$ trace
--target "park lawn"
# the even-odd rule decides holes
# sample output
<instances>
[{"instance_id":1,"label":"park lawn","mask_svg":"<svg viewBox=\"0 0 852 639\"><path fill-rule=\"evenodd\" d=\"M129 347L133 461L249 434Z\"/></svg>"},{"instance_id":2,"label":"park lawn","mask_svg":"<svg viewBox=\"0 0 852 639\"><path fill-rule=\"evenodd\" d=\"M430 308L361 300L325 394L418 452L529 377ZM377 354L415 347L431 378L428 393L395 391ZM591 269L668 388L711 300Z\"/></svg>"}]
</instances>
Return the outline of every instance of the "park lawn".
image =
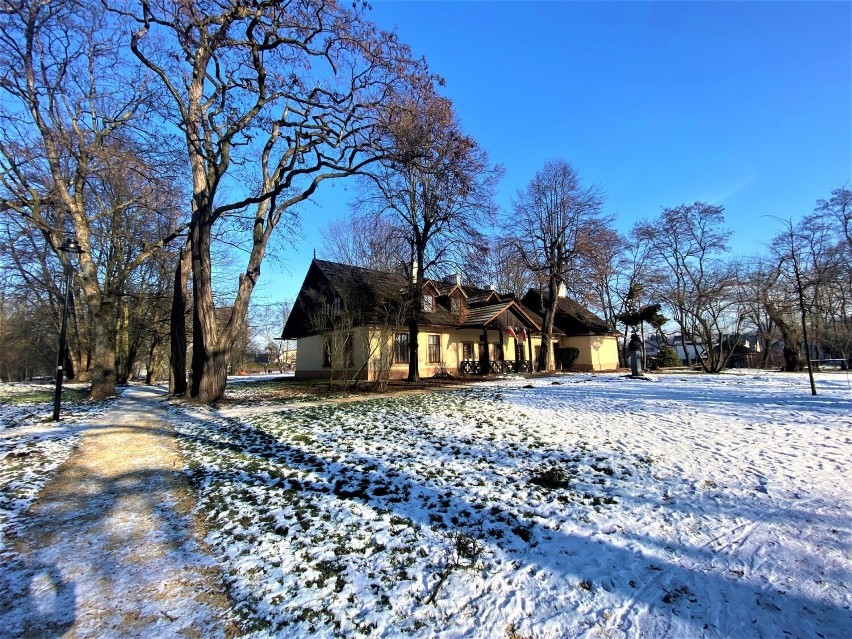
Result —
<instances>
[{"instance_id":1,"label":"park lawn","mask_svg":"<svg viewBox=\"0 0 852 639\"><path fill-rule=\"evenodd\" d=\"M533 380L509 379L456 390L322 406L220 412L183 405L171 411L208 530L207 542L224 572L229 592L253 636L320 637L844 637L850 634L850 486L852 391L844 374L818 376L819 396L811 397L805 376L749 371L739 374L658 376L648 383L613 375L567 375Z\"/></svg>"}]
</instances>

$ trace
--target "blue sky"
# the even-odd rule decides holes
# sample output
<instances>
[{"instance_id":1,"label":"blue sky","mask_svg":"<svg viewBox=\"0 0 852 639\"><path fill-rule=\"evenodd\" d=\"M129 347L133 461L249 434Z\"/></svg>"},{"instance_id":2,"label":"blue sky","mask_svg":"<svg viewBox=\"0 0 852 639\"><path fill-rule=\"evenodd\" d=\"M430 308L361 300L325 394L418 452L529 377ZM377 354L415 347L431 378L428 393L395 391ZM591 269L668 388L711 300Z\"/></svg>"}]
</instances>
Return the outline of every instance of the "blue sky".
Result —
<instances>
[{"instance_id":1,"label":"blue sky","mask_svg":"<svg viewBox=\"0 0 852 639\"><path fill-rule=\"evenodd\" d=\"M732 253L755 255L781 226L768 216L797 219L813 210L815 203L852 179L852 2L407 2L375 1L371 18L383 28L392 28L447 81L444 93L452 99L467 131L474 135L506 172L495 198L511 219L511 198L549 158L562 157L574 164L586 182L599 184L607 195L605 211L617 215L617 226L626 233L636 221L658 215L662 208L699 200L725 206L728 226L733 232ZM347 202L353 187L342 182L320 191L313 202L303 207L302 238L277 264L266 264L257 300L296 296L315 247L320 253L322 230L329 220L348 215Z\"/></svg>"}]
</instances>

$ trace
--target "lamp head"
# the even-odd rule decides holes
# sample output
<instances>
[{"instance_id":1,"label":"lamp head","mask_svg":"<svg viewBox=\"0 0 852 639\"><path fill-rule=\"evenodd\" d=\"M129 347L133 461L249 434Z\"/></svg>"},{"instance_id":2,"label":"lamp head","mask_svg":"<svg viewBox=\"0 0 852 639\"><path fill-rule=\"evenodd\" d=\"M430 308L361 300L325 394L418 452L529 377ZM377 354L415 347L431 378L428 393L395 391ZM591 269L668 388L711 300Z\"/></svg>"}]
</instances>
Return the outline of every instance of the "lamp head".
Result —
<instances>
[{"instance_id":1,"label":"lamp head","mask_svg":"<svg viewBox=\"0 0 852 639\"><path fill-rule=\"evenodd\" d=\"M84 252L78 241L72 235L71 237L67 237L63 243L58 249L64 253L78 255Z\"/></svg>"}]
</instances>

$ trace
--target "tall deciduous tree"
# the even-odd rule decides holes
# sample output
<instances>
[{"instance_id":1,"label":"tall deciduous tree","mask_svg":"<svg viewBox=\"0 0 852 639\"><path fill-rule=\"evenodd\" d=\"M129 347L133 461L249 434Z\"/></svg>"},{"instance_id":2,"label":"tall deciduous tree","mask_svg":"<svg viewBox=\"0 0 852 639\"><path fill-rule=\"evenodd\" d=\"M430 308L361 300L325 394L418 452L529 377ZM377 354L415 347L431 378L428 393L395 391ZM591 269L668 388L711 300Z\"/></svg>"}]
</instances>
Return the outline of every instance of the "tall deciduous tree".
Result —
<instances>
[{"instance_id":1,"label":"tall deciduous tree","mask_svg":"<svg viewBox=\"0 0 852 639\"><path fill-rule=\"evenodd\" d=\"M401 84L426 80L424 66L412 61L408 50L393 34L380 31L364 18L362 10L331 0L270 0L248 3L237 0L127 2L124 11L138 22L130 43L133 52L158 80L168 96L170 116L183 133L192 182L190 241L193 303L193 348L190 396L201 402L213 402L224 394L228 356L245 322L250 296L256 284L271 234L281 221L287 222L294 206L310 197L323 180L347 176L374 159L375 123L388 94ZM247 264L240 278L227 324L217 327L212 280L211 242L215 225L236 214L246 215Z\"/></svg>"},{"instance_id":2,"label":"tall deciduous tree","mask_svg":"<svg viewBox=\"0 0 852 639\"><path fill-rule=\"evenodd\" d=\"M818 202L814 212L795 224L788 220L781 220L786 229L773 239L771 247L776 263L773 291L767 310L781 331L784 342L785 366L787 370L799 370L813 359L824 356L841 359L848 366L852 361L852 247L849 234L852 193L848 189L834 190L831 200ZM799 348L800 339L804 344L804 353Z\"/></svg>"},{"instance_id":3,"label":"tall deciduous tree","mask_svg":"<svg viewBox=\"0 0 852 639\"><path fill-rule=\"evenodd\" d=\"M483 262L484 268L478 279L470 282L483 288L492 286L498 291L506 293L514 292L520 298L531 288L535 285L535 277L524 261L517 249L515 239L509 235L504 235L496 238L491 238L488 251Z\"/></svg>"},{"instance_id":4,"label":"tall deciduous tree","mask_svg":"<svg viewBox=\"0 0 852 639\"><path fill-rule=\"evenodd\" d=\"M724 208L696 201L692 204L665 209L657 219L639 224L634 229L635 236L649 247L650 253L660 266L656 295L665 306L681 330L687 362L691 359L686 340L696 344L695 356L706 372L720 372L731 354L720 347L725 334L735 334L734 344L738 341L743 317L737 294L736 278L731 265L722 260L731 233L724 228ZM706 357L702 353L701 344L705 347Z\"/></svg>"},{"instance_id":5,"label":"tall deciduous tree","mask_svg":"<svg viewBox=\"0 0 852 639\"><path fill-rule=\"evenodd\" d=\"M342 220L336 220L329 223L323 235L323 254L331 260L343 263L384 272L404 272L409 252L404 229L391 224L390 220L378 218L371 213L356 213Z\"/></svg>"},{"instance_id":6,"label":"tall deciduous tree","mask_svg":"<svg viewBox=\"0 0 852 639\"><path fill-rule=\"evenodd\" d=\"M401 230L407 249L407 270L411 274L408 315L410 357L408 381L419 381L418 352L419 318L423 308L423 289L425 273L439 266L458 265L469 260L472 252L485 249L485 238L480 231L483 220L488 220L493 212L493 188L501 173L501 169L490 164L486 153L473 138L464 133L449 100L434 93L431 86L421 86L410 92L398 94L387 111L381 127L383 148L387 149L387 157L370 168L364 199L389 226Z\"/></svg>"},{"instance_id":7,"label":"tall deciduous tree","mask_svg":"<svg viewBox=\"0 0 852 639\"><path fill-rule=\"evenodd\" d=\"M779 329L775 319L776 313L769 310L774 308L773 299L776 293L776 285L779 274L774 259L766 257L755 257L740 261L736 269L738 292L743 305L745 322L754 330L757 337L757 343L762 349L760 366L765 367L769 364L772 350L772 343L779 334Z\"/></svg>"},{"instance_id":8,"label":"tall deciduous tree","mask_svg":"<svg viewBox=\"0 0 852 639\"><path fill-rule=\"evenodd\" d=\"M555 159L545 163L523 190L519 190L513 203L517 228L516 244L527 266L536 276L541 288L543 308L539 309L543 316L542 345L538 364L539 370L548 370L551 364L551 342L560 286L572 280L578 272L581 257L595 251L591 241L591 231L600 218L603 195L598 187L584 185L574 167L564 159Z\"/></svg>"},{"instance_id":9,"label":"tall deciduous tree","mask_svg":"<svg viewBox=\"0 0 852 639\"><path fill-rule=\"evenodd\" d=\"M75 281L82 293L91 334L91 357L79 377L91 380L91 399L102 399L114 394L117 377L116 362L125 296L139 268L178 233L170 176L159 169L171 166L166 139L151 123L151 108L155 98L149 86L129 64L118 43L118 27L99 2L25 0L4 4L0 34L0 202L4 214L20 216L64 264L69 258L59 250L68 232L74 232L83 250Z\"/></svg>"},{"instance_id":10,"label":"tall deciduous tree","mask_svg":"<svg viewBox=\"0 0 852 639\"><path fill-rule=\"evenodd\" d=\"M804 348L805 363L808 370L812 396L817 394L811 362L811 351L808 333L808 293L806 281L807 275L805 271L808 257L807 253L809 229L801 224L798 229L788 220L786 224L786 230L773 239L773 248L779 259L779 272L787 270L794 286L796 301L798 305L800 326L802 330L801 334ZM785 330L785 343L787 338Z\"/></svg>"}]
</instances>

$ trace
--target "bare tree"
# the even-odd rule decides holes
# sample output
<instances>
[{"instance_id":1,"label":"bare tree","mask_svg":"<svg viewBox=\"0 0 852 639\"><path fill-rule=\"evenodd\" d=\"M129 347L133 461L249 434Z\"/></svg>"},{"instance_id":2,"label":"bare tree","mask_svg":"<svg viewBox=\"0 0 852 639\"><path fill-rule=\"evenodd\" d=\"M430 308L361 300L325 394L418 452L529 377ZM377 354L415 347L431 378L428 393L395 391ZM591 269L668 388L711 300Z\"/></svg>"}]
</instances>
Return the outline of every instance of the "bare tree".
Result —
<instances>
[{"instance_id":1,"label":"bare tree","mask_svg":"<svg viewBox=\"0 0 852 639\"><path fill-rule=\"evenodd\" d=\"M837 230L839 236L838 243L842 244L844 239L847 250L852 250L852 189L845 187L833 190L830 200L818 200L815 212L819 215L833 218L834 222L833 225Z\"/></svg>"},{"instance_id":2,"label":"bare tree","mask_svg":"<svg viewBox=\"0 0 852 639\"><path fill-rule=\"evenodd\" d=\"M333 0L270 0L247 3L236 0L213 2L127 2L124 11L139 24L131 39L131 50L163 87L169 99L171 117L183 133L192 180L190 241L193 301L193 349L191 397L208 404L224 394L228 355L245 323L250 296L256 284L269 239L275 228L291 219L294 206L310 197L323 181L352 174L374 159L374 125L389 92L399 83L431 81L394 34L382 32L365 20L360 9L348 8ZM228 323L220 329L215 320L211 251L213 228L233 216L244 216L251 249L235 295Z\"/></svg>"},{"instance_id":3,"label":"bare tree","mask_svg":"<svg viewBox=\"0 0 852 639\"><path fill-rule=\"evenodd\" d=\"M276 368L282 373L288 363L287 357L292 349L290 340L282 340L278 338L284 325L285 325L294 303L290 300L255 306L252 321L254 337L260 340L265 353L269 356L269 362L270 368Z\"/></svg>"},{"instance_id":4,"label":"bare tree","mask_svg":"<svg viewBox=\"0 0 852 639\"><path fill-rule=\"evenodd\" d=\"M370 214L360 214L356 213L342 220L336 220L329 223L323 236L323 254L334 261L384 272L404 272L406 268L406 257L409 252L404 230L392 224L390 220Z\"/></svg>"},{"instance_id":5,"label":"bare tree","mask_svg":"<svg viewBox=\"0 0 852 639\"><path fill-rule=\"evenodd\" d=\"M692 361L686 340L696 344L695 353L696 359L707 372L720 372L728 359L721 348L714 347L714 343L720 343L727 332L733 332L738 342L742 316L736 291L736 279L730 265L722 260L731 233L723 228L724 219L723 207L698 202L665 209L657 219L635 225L634 235L648 246L649 252L659 265L656 294L681 329L687 363ZM701 344L706 348L707 357L702 356Z\"/></svg>"},{"instance_id":6,"label":"bare tree","mask_svg":"<svg viewBox=\"0 0 852 639\"><path fill-rule=\"evenodd\" d=\"M805 361L808 372L812 395L817 395L811 361L811 352L808 333L807 300L806 282L803 263L806 259L802 246L807 244L807 227L800 225L798 231L788 219L785 223L786 231L775 237L772 244L775 252L779 259L779 271L787 267L792 277L799 309L799 317L805 356Z\"/></svg>"},{"instance_id":7,"label":"bare tree","mask_svg":"<svg viewBox=\"0 0 852 639\"><path fill-rule=\"evenodd\" d=\"M354 340L353 329L360 324L361 308L357 300L347 295L336 293L332 298L324 291L310 290L305 292L303 302L309 310L307 316L311 331L321 336L323 341L323 366L327 368L329 373L329 390L333 390L335 378L348 380L343 371L354 366Z\"/></svg>"},{"instance_id":8,"label":"bare tree","mask_svg":"<svg viewBox=\"0 0 852 639\"><path fill-rule=\"evenodd\" d=\"M510 236L490 238L488 250L483 260L484 270L479 279L475 277L468 277L470 283L485 288L492 285L497 290L503 292L514 292L520 298L531 288L535 285L535 280L533 275L518 252L514 238Z\"/></svg>"},{"instance_id":9,"label":"bare tree","mask_svg":"<svg viewBox=\"0 0 852 639\"><path fill-rule=\"evenodd\" d=\"M617 312L618 283L627 266L626 256L627 246L627 239L612 227L612 220L600 220L600 223L592 225L588 232L589 244L598 248L584 255L580 261L581 276L578 282L572 282L572 292L586 305L599 310L609 325L615 328L614 316Z\"/></svg>"},{"instance_id":10,"label":"bare tree","mask_svg":"<svg viewBox=\"0 0 852 639\"><path fill-rule=\"evenodd\" d=\"M755 257L747 260L741 260L736 267L737 283L740 299L743 306L744 321L754 329L757 337L757 342L763 348L760 364L762 368L769 365L773 342L780 333L775 318L777 311L771 313L770 309L774 309L773 300L776 290L778 275L775 263L771 258Z\"/></svg>"},{"instance_id":11,"label":"bare tree","mask_svg":"<svg viewBox=\"0 0 852 639\"><path fill-rule=\"evenodd\" d=\"M810 293L811 321L815 342L820 351L828 353L830 357L843 359L848 367L852 362L852 189L842 188L832 192L832 196L828 201L818 200L814 213L804 218L798 227L802 242L802 252L806 259L805 269L807 273L806 283Z\"/></svg>"},{"instance_id":12,"label":"bare tree","mask_svg":"<svg viewBox=\"0 0 852 639\"><path fill-rule=\"evenodd\" d=\"M155 98L148 84L131 68L118 43L119 26L109 19L100 3L68 0L5 3L0 31L0 92L3 96L0 120L0 207L5 213L20 216L64 265L69 258L58 249L68 232L74 232L83 250L75 278L85 304L91 342L91 356L85 369L78 370L79 377L91 379L91 399L102 399L114 394L117 377L116 360L121 319L128 308L121 303L139 268L179 232L173 205L174 184L168 172L172 165L167 136L151 123L151 108Z\"/></svg>"},{"instance_id":13,"label":"bare tree","mask_svg":"<svg viewBox=\"0 0 852 639\"><path fill-rule=\"evenodd\" d=\"M22 286L17 273L3 269L0 273L0 381L24 381L33 377L49 376L53 372L57 357L54 318L50 305L45 303L44 295L31 295L25 286Z\"/></svg>"},{"instance_id":14,"label":"bare tree","mask_svg":"<svg viewBox=\"0 0 852 639\"><path fill-rule=\"evenodd\" d=\"M382 123L383 145L389 151L386 158L370 168L363 200L372 206L376 216L402 232L408 254L406 260L410 277L408 329L410 354L408 381L419 381L418 350L419 318L423 308L423 287L426 273L440 266L457 265L467 262L472 251L484 251L486 241L480 230L483 220L488 220L493 211L492 189L502 170L489 164L488 155L473 138L463 133L450 101L434 93L431 86L420 86L419 90L398 94L390 106Z\"/></svg>"},{"instance_id":15,"label":"bare tree","mask_svg":"<svg viewBox=\"0 0 852 639\"><path fill-rule=\"evenodd\" d=\"M545 163L523 190L519 190L513 202L517 227L516 245L526 265L535 275L541 288L543 308L537 310L543 314L542 345L538 364L539 370L548 370L551 363L551 343L560 285L574 280L579 268L581 256L590 253L594 248L590 243L590 229L599 219L603 197L599 187L583 185L576 170L566 160L556 159Z\"/></svg>"},{"instance_id":16,"label":"bare tree","mask_svg":"<svg viewBox=\"0 0 852 639\"><path fill-rule=\"evenodd\" d=\"M790 220L780 220L786 229L772 240L771 248L777 264L775 274L775 301L766 307L781 330L785 345L786 370L799 370L803 366L802 357L811 373L811 360L826 356L840 359L847 367L852 361L852 294L852 245L849 241L849 203L852 197L845 189L834 190L832 200L818 202L814 213L805 217L796 225ZM799 348L800 338L804 347L803 354ZM811 374L812 393L816 393Z\"/></svg>"}]
</instances>

